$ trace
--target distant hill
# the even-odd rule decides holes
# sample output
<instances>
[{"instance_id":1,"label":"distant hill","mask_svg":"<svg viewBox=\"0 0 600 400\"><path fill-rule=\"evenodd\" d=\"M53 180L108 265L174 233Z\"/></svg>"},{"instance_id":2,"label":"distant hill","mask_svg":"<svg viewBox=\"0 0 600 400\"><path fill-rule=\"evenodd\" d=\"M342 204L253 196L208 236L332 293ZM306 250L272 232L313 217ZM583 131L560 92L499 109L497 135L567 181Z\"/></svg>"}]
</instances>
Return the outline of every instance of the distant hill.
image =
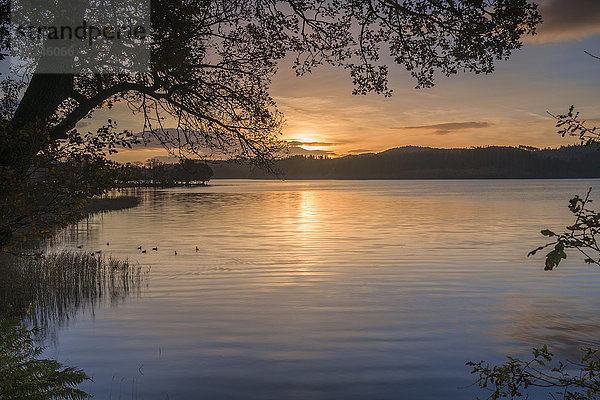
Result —
<instances>
[{"instance_id":1,"label":"distant hill","mask_svg":"<svg viewBox=\"0 0 600 400\"><path fill-rule=\"evenodd\" d=\"M516 179L539 178L600 178L600 151L582 146L567 146L556 149L538 149L524 146L516 147L490 147L446 149L408 146L388 150L378 153L370 153L333 158L306 156L295 156L278 161L275 166L282 171L284 179ZM262 179L275 177L266 171L238 164L225 163L212 165L216 178L255 178Z\"/></svg>"}]
</instances>

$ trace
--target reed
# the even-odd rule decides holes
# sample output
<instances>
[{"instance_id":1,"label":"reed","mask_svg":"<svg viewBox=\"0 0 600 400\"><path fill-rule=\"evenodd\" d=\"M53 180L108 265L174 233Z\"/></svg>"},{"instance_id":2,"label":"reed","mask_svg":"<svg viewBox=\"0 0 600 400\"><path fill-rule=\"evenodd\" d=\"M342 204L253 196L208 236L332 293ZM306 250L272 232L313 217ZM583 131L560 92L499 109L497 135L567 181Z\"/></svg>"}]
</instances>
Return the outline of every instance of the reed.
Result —
<instances>
[{"instance_id":1,"label":"reed","mask_svg":"<svg viewBox=\"0 0 600 400\"><path fill-rule=\"evenodd\" d=\"M127 296L140 294L147 272L143 272L141 267L132 265L126 260L118 260L108 257L77 252L63 251L39 257L20 257L4 254L0 259L0 317L19 317L31 325L45 329L51 324L62 324L82 312L94 312L95 307L104 301L113 304L121 303Z\"/></svg>"}]
</instances>

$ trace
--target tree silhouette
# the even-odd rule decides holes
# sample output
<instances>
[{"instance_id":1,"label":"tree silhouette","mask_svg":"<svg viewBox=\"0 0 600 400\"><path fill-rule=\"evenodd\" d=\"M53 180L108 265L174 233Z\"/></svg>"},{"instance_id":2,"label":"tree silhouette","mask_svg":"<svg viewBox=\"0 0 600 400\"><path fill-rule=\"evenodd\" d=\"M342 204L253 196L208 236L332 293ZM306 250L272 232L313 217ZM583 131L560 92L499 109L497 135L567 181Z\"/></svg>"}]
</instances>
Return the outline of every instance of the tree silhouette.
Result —
<instances>
[{"instance_id":1,"label":"tree silhouette","mask_svg":"<svg viewBox=\"0 0 600 400\"><path fill-rule=\"evenodd\" d=\"M128 173L128 177L125 181L126 184L148 186L171 186L200 184L205 185L212 177L214 173L211 167L207 164L198 160L190 159L182 160L176 164L161 163L159 159L154 158L147 160L146 165L126 164L125 169Z\"/></svg>"},{"instance_id":2,"label":"tree silhouette","mask_svg":"<svg viewBox=\"0 0 600 400\"><path fill-rule=\"evenodd\" d=\"M294 69L301 75L324 63L349 70L357 95L372 92L390 95L387 78L388 64L401 64L415 77L418 87L432 87L436 73L450 75L462 71L492 73L495 60L508 58L512 51L521 47L521 36L534 33L540 19L536 5L524 0L409 0L333 0L211 0L175 1L151 1L152 41L149 71L126 74L109 74L85 65L81 57L40 58L13 117L15 129L42 122L48 125L51 139L65 138L77 122L99 108L121 101L144 116L146 131L167 147L178 147L197 154L216 151L266 162L281 145L276 138L280 128L281 117L268 93L269 85L279 61L289 56L294 58ZM73 0L55 0L52 9L83 15L82 2ZM48 62L76 64L78 73L70 74L46 74L38 71L48 71ZM176 132L163 130L165 116L175 118Z\"/></svg>"}]
</instances>

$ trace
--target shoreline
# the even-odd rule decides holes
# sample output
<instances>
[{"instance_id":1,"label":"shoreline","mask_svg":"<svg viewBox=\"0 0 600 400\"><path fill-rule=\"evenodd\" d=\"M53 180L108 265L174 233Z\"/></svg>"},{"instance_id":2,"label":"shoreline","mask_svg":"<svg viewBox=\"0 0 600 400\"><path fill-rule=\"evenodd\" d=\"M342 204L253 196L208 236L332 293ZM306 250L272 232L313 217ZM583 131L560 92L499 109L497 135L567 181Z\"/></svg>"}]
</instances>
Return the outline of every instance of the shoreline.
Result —
<instances>
[{"instance_id":1,"label":"shoreline","mask_svg":"<svg viewBox=\"0 0 600 400\"><path fill-rule=\"evenodd\" d=\"M123 210L135 207L141 203L141 198L134 196L122 195L124 196L94 198L90 199L83 210L84 214L85 214L82 219L84 219L95 214L113 211Z\"/></svg>"}]
</instances>

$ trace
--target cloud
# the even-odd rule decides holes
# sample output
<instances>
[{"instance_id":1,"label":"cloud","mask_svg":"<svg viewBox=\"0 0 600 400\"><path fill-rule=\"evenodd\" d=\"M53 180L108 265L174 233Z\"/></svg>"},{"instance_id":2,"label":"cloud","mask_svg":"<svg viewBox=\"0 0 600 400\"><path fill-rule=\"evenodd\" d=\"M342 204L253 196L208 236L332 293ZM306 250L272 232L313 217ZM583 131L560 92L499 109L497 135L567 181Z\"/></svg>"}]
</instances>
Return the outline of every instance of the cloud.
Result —
<instances>
[{"instance_id":1,"label":"cloud","mask_svg":"<svg viewBox=\"0 0 600 400\"><path fill-rule=\"evenodd\" d=\"M353 154L357 154L370 153L374 151L371 149L352 149L354 150L349 150L348 153Z\"/></svg>"},{"instance_id":2,"label":"cloud","mask_svg":"<svg viewBox=\"0 0 600 400\"><path fill-rule=\"evenodd\" d=\"M297 140L291 139L293 140L287 140L288 145L293 147L300 146L324 146L322 147L333 146L338 145L343 143L326 142L314 141L303 141Z\"/></svg>"},{"instance_id":3,"label":"cloud","mask_svg":"<svg viewBox=\"0 0 600 400\"><path fill-rule=\"evenodd\" d=\"M458 122L446 123L427 125L418 126L398 127L394 127L390 129L403 130L432 130L431 134L440 135L445 135L456 131L460 131L468 129L476 129L489 127L494 125L488 122L484 122L469 121L465 122Z\"/></svg>"},{"instance_id":4,"label":"cloud","mask_svg":"<svg viewBox=\"0 0 600 400\"><path fill-rule=\"evenodd\" d=\"M529 41L540 43L579 40L600 34L600 1L596 0L545 0L540 6L539 10L544 22L538 27L538 34L529 39Z\"/></svg>"}]
</instances>

